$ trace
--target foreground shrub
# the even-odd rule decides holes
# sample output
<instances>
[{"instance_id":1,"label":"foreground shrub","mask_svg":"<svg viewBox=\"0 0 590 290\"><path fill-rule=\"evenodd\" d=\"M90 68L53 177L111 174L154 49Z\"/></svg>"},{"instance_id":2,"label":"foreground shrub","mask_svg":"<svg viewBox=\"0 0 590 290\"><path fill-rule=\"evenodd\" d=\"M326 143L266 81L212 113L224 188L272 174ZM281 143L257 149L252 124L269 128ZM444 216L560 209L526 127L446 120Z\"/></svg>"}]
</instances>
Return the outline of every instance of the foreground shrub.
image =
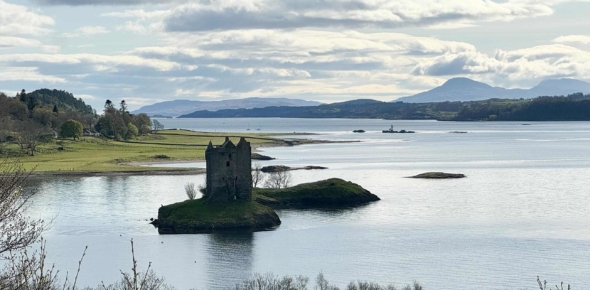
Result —
<instances>
[{"instance_id":1,"label":"foreground shrub","mask_svg":"<svg viewBox=\"0 0 590 290\"><path fill-rule=\"evenodd\" d=\"M235 289L238 290L305 290L309 289L308 286L309 278L302 276L291 277L289 276L285 276L281 278L271 273L263 274L255 274L249 279L237 285ZM377 283L360 281L356 282L351 282L346 286L345 290L423 290L422 286L415 281L412 285L408 285L402 288L397 288L393 285L381 285ZM320 290L339 290L338 286L331 285L321 272L316 278L315 282L316 285L311 289Z\"/></svg>"}]
</instances>

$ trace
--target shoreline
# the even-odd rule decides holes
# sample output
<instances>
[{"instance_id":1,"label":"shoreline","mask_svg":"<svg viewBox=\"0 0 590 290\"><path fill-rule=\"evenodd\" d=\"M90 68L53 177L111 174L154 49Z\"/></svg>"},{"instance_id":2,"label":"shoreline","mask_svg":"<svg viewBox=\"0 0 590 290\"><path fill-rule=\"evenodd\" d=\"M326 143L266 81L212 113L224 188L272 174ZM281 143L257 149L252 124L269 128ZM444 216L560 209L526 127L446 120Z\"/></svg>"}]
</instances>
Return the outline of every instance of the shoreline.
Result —
<instances>
[{"instance_id":1,"label":"shoreline","mask_svg":"<svg viewBox=\"0 0 590 290\"><path fill-rule=\"evenodd\" d=\"M201 158L196 159L176 160L164 160L134 161L122 163L120 165L142 168L139 170L104 171L94 172L76 171L70 172L66 171L38 172L34 171L30 173L31 178L60 177L93 177L116 176L137 176L150 175L154 176L177 175L198 175L207 173L205 168L194 168L170 167L168 170L160 167L149 168L150 165L166 164L179 164L201 162L206 162ZM362 141L338 141L322 140L300 139L273 139L275 142L252 145L252 153L258 153L260 148L288 147L304 145L342 143L356 143Z\"/></svg>"}]
</instances>

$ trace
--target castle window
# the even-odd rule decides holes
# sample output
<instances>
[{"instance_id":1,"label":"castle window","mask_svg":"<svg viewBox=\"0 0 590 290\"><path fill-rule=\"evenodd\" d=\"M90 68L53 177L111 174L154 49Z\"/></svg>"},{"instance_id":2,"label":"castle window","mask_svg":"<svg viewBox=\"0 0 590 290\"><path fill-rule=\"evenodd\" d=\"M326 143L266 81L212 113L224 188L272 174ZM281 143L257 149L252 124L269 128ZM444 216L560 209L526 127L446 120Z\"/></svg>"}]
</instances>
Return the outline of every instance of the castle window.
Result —
<instances>
[{"instance_id":1,"label":"castle window","mask_svg":"<svg viewBox=\"0 0 590 290\"><path fill-rule=\"evenodd\" d=\"M230 165L230 161L226 161L228 162L226 164L228 168Z\"/></svg>"},{"instance_id":2,"label":"castle window","mask_svg":"<svg viewBox=\"0 0 590 290\"><path fill-rule=\"evenodd\" d=\"M230 152L229 157L230 160L232 158L232 154Z\"/></svg>"}]
</instances>

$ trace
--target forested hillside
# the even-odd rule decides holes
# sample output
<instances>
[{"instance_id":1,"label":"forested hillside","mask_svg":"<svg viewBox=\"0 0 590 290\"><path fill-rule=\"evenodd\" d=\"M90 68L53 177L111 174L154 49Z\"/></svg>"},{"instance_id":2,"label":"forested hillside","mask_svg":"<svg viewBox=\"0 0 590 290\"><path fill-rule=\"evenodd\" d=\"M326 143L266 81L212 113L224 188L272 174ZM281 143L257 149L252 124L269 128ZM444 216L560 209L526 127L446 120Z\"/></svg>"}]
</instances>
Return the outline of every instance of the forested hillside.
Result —
<instances>
[{"instance_id":1,"label":"forested hillside","mask_svg":"<svg viewBox=\"0 0 590 290\"><path fill-rule=\"evenodd\" d=\"M80 98L76 99L73 94L62 90L58 90L40 89L27 94L26 93L26 98L30 98L35 102L41 105L56 105L60 109L69 111L73 111L81 113L90 114L95 114L92 107L90 105L86 105L84 101Z\"/></svg>"},{"instance_id":2,"label":"forested hillside","mask_svg":"<svg viewBox=\"0 0 590 290\"><path fill-rule=\"evenodd\" d=\"M429 119L449 121L474 121L478 120L495 121L523 121L590 120L590 96L579 93L565 97L561 96L555 97L541 97L533 99L492 99L480 101L459 102L411 103L398 102L394 103L388 103L372 100L358 100L312 107L271 107L254 109L222 110L213 112L209 111L200 111L185 115L179 118L225 118L258 117L307 118L364 118L387 119L404 119L425 120Z\"/></svg>"},{"instance_id":3,"label":"forested hillside","mask_svg":"<svg viewBox=\"0 0 590 290\"><path fill-rule=\"evenodd\" d=\"M542 97L526 100L502 100L496 99L478 102L471 102L464 105L453 120L466 121L476 120L505 121L585 121L590 120L590 95L576 94L565 97Z\"/></svg>"}]
</instances>

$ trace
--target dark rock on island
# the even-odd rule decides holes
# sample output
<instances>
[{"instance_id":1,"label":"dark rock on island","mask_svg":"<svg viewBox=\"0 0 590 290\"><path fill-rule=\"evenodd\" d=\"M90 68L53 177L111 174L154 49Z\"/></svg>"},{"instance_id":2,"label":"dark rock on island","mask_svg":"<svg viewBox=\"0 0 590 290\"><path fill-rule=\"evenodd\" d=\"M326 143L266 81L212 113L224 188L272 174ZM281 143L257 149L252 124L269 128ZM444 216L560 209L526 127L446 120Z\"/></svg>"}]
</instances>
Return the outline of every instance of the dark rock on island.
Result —
<instances>
[{"instance_id":1,"label":"dark rock on island","mask_svg":"<svg viewBox=\"0 0 590 290\"><path fill-rule=\"evenodd\" d=\"M274 166L266 166L261 168L260 170L265 173L269 173L286 171L301 170L323 170L328 169L327 167L317 166L294 167L290 167L282 165L276 165Z\"/></svg>"},{"instance_id":2,"label":"dark rock on island","mask_svg":"<svg viewBox=\"0 0 590 290\"><path fill-rule=\"evenodd\" d=\"M291 168L287 166L279 165L275 165L277 166L265 166L260 169L262 172L267 173L278 172L283 171L287 171L291 170Z\"/></svg>"},{"instance_id":3,"label":"dark rock on island","mask_svg":"<svg viewBox=\"0 0 590 290\"><path fill-rule=\"evenodd\" d=\"M367 131L360 129L362 130L353 130L353 133L364 133Z\"/></svg>"},{"instance_id":4,"label":"dark rock on island","mask_svg":"<svg viewBox=\"0 0 590 290\"><path fill-rule=\"evenodd\" d=\"M281 189L277 189L259 188L253 189L253 199L260 203L277 209L298 208L324 208L347 207L362 205L371 202L380 200L381 199L359 185L336 178L326 180L302 184L292 187Z\"/></svg>"},{"instance_id":5,"label":"dark rock on island","mask_svg":"<svg viewBox=\"0 0 590 290\"><path fill-rule=\"evenodd\" d=\"M426 179L454 179L463 178L467 177L463 174L458 174L439 172L427 172L429 173L425 173L414 176L409 177L411 178Z\"/></svg>"},{"instance_id":6,"label":"dark rock on island","mask_svg":"<svg viewBox=\"0 0 590 290\"><path fill-rule=\"evenodd\" d=\"M260 160L264 161L275 160L276 158L271 157L256 153L252 153L251 155L251 159L254 160Z\"/></svg>"},{"instance_id":7,"label":"dark rock on island","mask_svg":"<svg viewBox=\"0 0 590 290\"><path fill-rule=\"evenodd\" d=\"M281 224L279 217L272 209L255 201L235 201L230 203L220 204L215 203L209 204L203 199L189 200L178 203L160 207L157 220L158 232L161 234L187 234L210 233L215 231L234 230L246 230L259 231L273 229Z\"/></svg>"}]
</instances>

